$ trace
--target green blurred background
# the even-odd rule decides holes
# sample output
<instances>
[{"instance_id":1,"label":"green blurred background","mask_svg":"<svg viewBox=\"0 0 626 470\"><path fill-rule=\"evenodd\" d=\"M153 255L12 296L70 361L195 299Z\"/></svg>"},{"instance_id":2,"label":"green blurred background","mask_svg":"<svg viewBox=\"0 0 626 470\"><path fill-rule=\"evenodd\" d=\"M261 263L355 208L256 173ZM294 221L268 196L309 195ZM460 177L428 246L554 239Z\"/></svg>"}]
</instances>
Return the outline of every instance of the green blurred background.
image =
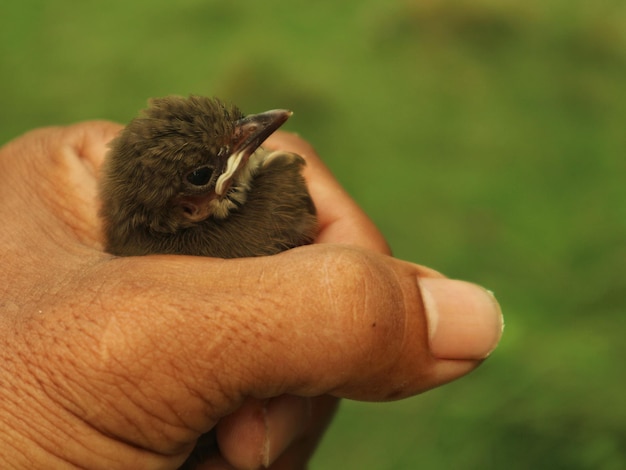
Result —
<instances>
[{"instance_id":1,"label":"green blurred background","mask_svg":"<svg viewBox=\"0 0 626 470\"><path fill-rule=\"evenodd\" d=\"M432 266L452 277L476 281L495 291L506 313L506 333L496 353L473 374L451 385L402 402L381 404L345 402L310 468L314 469L529 469L617 469L626 466L626 348L624 310L626 291L626 2L562 0L445 0L220 1L25 1L4 1L0 7L0 137L2 143L34 127L98 118L128 122L151 96L194 93L219 96L237 102L247 113L285 106L296 111L287 127L310 139L347 189L379 225L399 257Z\"/></svg>"}]
</instances>

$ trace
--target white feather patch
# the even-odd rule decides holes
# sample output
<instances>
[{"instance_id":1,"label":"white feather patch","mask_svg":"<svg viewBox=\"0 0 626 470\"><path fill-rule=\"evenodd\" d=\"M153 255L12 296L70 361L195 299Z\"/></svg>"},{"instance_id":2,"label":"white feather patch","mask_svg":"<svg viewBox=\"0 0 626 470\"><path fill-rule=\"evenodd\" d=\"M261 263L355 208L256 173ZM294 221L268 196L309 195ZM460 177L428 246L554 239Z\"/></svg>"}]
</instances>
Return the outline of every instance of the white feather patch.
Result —
<instances>
[{"instance_id":1,"label":"white feather patch","mask_svg":"<svg viewBox=\"0 0 626 470\"><path fill-rule=\"evenodd\" d=\"M231 156L227 161L226 168L222 174L218 177L216 184L215 191L218 196L210 202L212 216L218 219L224 219L229 215L230 211L236 209L240 205L245 203L252 179L259 168L263 163L268 154L266 150L258 148L249 158L245 165L239 168L243 154L239 153ZM233 180L226 192L226 188L231 179Z\"/></svg>"},{"instance_id":2,"label":"white feather patch","mask_svg":"<svg viewBox=\"0 0 626 470\"><path fill-rule=\"evenodd\" d=\"M241 152L236 154L232 155L228 158L224 172L218 177L215 188L215 191L218 196L223 196L225 188L228 182L233 176L239 167L243 156L243 152Z\"/></svg>"}]
</instances>

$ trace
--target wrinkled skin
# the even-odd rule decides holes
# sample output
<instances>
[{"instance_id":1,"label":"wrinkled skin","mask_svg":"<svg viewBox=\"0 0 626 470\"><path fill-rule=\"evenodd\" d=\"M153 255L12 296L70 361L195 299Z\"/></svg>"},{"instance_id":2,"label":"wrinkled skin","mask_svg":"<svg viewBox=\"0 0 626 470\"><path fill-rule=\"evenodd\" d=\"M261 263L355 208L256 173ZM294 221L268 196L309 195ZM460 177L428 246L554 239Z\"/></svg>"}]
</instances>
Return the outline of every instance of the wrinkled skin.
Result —
<instances>
[{"instance_id":1,"label":"wrinkled skin","mask_svg":"<svg viewBox=\"0 0 626 470\"><path fill-rule=\"evenodd\" d=\"M184 461L199 435L216 426L222 456L204 464L202 468L304 468L337 405L337 397L371 400L408 397L449 381L475 369L484 355L439 360L429 346L425 307L418 286L421 279L437 280L470 314L473 304L468 292L432 270L391 258L387 244L372 223L338 185L310 147L294 135L277 133L265 145L298 153L307 159L306 177L319 214L321 229L316 244L269 257L228 260L175 256L114 257L103 252L99 225L96 179L108 142L122 127L108 122L89 122L68 127L34 130L0 149L0 214L5 225L0 234L0 320L3 332L0 343L0 452L8 468L101 468L174 469Z\"/></svg>"}]
</instances>

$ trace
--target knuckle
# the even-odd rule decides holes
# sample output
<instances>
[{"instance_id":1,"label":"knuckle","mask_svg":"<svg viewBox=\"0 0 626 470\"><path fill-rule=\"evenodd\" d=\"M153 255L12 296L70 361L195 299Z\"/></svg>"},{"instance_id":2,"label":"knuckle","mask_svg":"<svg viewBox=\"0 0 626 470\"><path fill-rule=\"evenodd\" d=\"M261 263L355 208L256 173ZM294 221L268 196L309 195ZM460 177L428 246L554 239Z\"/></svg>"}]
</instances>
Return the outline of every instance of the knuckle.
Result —
<instances>
[{"instance_id":1,"label":"knuckle","mask_svg":"<svg viewBox=\"0 0 626 470\"><path fill-rule=\"evenodd\" d=\"M383 352L389 353L400 348L404 334L406 318L406 311L402 287L398 277L385 256L363 250L343 248L340 252L328 256L324 272L328 298L331 304L343 311L334 316L344 322L342 326L349 331L357 338L357 353L368 355L379 355Z\"/></svg>"}]
</instances>

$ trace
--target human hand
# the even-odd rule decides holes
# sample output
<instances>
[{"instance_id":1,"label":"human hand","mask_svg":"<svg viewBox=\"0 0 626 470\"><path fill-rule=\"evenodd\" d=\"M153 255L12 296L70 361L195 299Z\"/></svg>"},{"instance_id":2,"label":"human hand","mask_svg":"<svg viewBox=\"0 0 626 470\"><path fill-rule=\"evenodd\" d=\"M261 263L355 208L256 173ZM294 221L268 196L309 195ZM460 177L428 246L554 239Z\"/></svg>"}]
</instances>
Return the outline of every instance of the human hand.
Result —
<instances>
[{"instance_id":1,"label":"human hand","mask_svg":"<svg viewBox=\"0 0 626 470\"><path fill-rule=\"evenodd\" d=\"M206 468L257 468L262 464L277 468L302 468L335 409L335 396L369 400L404 398L452 380L474 369L498 342L502 322L496 302L482 289L467 283L447 280L433 271L386 256L387 245L370 221L340 188L309 146L293 135L279 133L266 144L303 154L308 162L306 174L322 225L318 243L266 258L224 260L195 257L159 256L116 258L103 252L97 214L96 175L108 142L121 127L110 123L94 122L67 127L37 130L0 149L0 214L6 225L0 236L1 277L0 318L4 333L0 342L0 420L3 429L0 450L8 467L177 468L189 453L199 435L216 425L223 458L207 463Z\"/></svg>"}]
</instances>

